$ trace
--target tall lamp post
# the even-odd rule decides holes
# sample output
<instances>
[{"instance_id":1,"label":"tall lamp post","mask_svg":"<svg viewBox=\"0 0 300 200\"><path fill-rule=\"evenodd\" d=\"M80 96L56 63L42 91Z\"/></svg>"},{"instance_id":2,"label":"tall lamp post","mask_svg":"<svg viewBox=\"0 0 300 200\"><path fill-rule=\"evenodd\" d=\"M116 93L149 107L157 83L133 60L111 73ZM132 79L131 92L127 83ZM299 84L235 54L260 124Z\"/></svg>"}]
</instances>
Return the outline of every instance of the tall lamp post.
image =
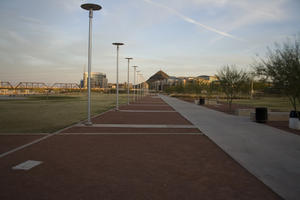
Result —
<instances>
[{"instance_id":1,"label":"tall lamp post","mask_svg":"<svg viewBox=\"0 0 300 200\"><path fill-rule=\"evenodd\" d=\"M134 87L134 101L136 101L136 89L135 91L136 87L135 89L136 79L136 68L139 66L133 66L134 70L134 85L133 83Z\"/></svg>"},{"instance_id":2,"label":"tall lamp post","mask_svg":"<svg viewBox=\"0 0 300 200\"><path fill-rule=\"evenodd\" d=\"M141 80L140 89L140 97L142 100L143 94L143 74L139 74L140 76L140 82Z\"/></svg>"},{"instance_id":3,"label":"tall lamp post","mask_svg":"<svg viewBox=\"0 0 300 200\"><path fill-rule=\"evenodd\" d=\"M128 58L124 58L128 60L128 67L127 82L127 90L128 102L128 106L130 101L129 98L130 93L129 84L129 72L130 60L134 59L129 57Z\"/></svg>"},{"instance_id":4,"label":"tall lamp post","mask_svg":"<svg viewBox=\"0 0 300 200\"><path fill-rule=\"evenodd\" d=\"M142 99L145 95L145 91L144 82L144 78L143 74L141 74L142 84L141 83L142 91Z\"/></svg>"},{"instance_id":5,"label":"tall lamp post","mask_svg":"<svg viewBox=\"0 0 300 200\"><path fill-rule=\"evenodd\" d=\"M116 60L117 62L116 67L117 65L116 82L116 87L117 85L116 92L116 111L120 110L119 109L119 83L118 76L119 78L118 74L119 56L119 46L121 46L125 44L123 43L119 43L115 42L117 43L111 43L116 46L117 46L117 60Z\"/></svg>"},{"instance_id":6,"label":"tall lamp post","mask_svg":"<svg viewBox=\"0 0 300 200\"><path fill-rule=\"evenodd\" d=\"M137 75L137 86L139 83L139 74L140 70L135 72L137 73L136 77ZM140 86L136 87L138 88L137 93L137 100L139 100L139 97L140 93L139 95L140 91L139 88L140 90Z\"/></svg>"},{"instance_id":7,"label":"tall lamp post","mask_svg":"<svg viewBox=\"0 0 300 200\"><path fill-rule=\"evenodd\" d=\"M88 81L88 120L86 124L87 125L92 125L91 118L91 83L90 85L91 69L92 51L92 23L93 13L94 9L96 11L101 9L102 8L100 5L94 4L83 4L82 3L81 8L89 11L89 30L88 55L88 78L87 83Z\"/></svg>"}]
</instances>

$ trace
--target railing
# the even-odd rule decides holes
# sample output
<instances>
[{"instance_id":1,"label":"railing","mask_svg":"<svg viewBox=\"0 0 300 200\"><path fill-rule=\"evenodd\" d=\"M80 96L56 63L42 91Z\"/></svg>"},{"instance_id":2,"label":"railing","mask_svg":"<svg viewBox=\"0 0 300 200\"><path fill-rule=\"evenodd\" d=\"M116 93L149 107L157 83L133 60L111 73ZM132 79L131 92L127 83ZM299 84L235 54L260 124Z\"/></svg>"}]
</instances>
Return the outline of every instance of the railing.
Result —
<instances>
[{"instance_id":1,"label":"railing","mask_svg":"<svg viewBox=\"0 0 300 200\"><path fill-rule=\"evenodd\" d=\"M1 81L0 84L0 88L5 89L13 89L14 88L11 83L10 85L10 82L7 82Z\"/></svg>"},{"instance_id":2,"label":"railing","mask_svg":"<svg viewBox=\"0 0 300 200\"><path fill-rule=\"evenodd\" d=\"M1 81L0 84L0 89L80 89L80 88L79 84L75 83L55 83L51 86L48 85L42 82L20 82L14 86L9 82Z\"/></svg>"}]
</instances>

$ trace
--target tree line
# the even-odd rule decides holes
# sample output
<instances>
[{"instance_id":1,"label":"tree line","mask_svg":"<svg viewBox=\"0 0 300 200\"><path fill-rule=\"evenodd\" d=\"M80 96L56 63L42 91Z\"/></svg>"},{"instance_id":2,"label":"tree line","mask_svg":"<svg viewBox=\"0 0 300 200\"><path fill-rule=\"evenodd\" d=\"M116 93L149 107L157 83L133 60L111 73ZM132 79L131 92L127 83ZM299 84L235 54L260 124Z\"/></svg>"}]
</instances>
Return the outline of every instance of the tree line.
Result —
<instances>
[{"instance_id":1,"label":"tree line","mask_svg":"<svg viewBox=\"0 0 300 200\"><path fill-rule=\"evenodd\" d=\"M267 48L266 56L255 61L251 66L251 70L247 71L243 69L239 69L236 65L225 65L220 68L215 75L218 80L209 83L205 82L195 82L171 86L165 89L165 92L170 93L191 93L199 95L199 96L204 94L208 97L214 94L224 94L226 97L231 109L232 100L242 95L248 95L251 99L254 90L267 94L275 94L284 95L288 97L295 111L297 111L297 103L300 104L300 39L296 37L292 40L290 39L280 44L276 43L273 49Z\"/></svg>"}]
</instances>

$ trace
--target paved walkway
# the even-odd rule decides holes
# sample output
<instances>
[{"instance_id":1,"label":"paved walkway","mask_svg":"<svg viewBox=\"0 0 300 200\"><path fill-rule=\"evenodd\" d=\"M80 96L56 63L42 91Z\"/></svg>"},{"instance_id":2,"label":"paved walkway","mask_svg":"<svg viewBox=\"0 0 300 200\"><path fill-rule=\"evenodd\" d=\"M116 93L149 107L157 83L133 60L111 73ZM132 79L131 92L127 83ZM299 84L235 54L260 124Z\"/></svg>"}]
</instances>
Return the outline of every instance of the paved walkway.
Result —
<instances>
[{"instance_id":1,"label":"paved walkway","mask_svg":"<svg viewBox=\"0 0 300 200\"><path fill-rule=\"evenodd\" d=\"M229 200L235 199L244 200L277 200L281 198L235 161L207 137L201 133L199 129L170 106L157 96L150 96L130 105L120 106L121 111L111 110L100 115L92 118L93 126L76 125L43 137L29 136L14 136L6 135L0 136L0 199L86 199L90 200L97 199L122 199L189 200L197 199L208 200L216 199ZM26 171L13 169L21 169L32 166L36 166Z\"/></svg>"},{"instance_id":2,"label":"paved walkway","mask_svg":"<svg viewBox=\"0 0 300 200\"><path fill-rule=\"evenodd\" d=\"M165 96L161 97L176 110L195 125L206 135L222 148L226 152L242 165L281 196L286 199L295 200L300 198L300 137L275 128L253 122L244 117L233 116L180 100Z\"/></svg>"}]
</instances>

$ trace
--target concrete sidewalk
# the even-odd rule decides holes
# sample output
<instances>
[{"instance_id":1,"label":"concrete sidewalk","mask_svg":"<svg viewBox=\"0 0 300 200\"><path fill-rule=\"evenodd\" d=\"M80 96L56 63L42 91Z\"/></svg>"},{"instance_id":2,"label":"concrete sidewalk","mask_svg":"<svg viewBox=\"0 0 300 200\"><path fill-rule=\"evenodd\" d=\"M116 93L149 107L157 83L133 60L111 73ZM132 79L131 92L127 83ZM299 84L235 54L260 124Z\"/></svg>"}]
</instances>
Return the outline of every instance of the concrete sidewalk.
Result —
<instances>
[{"instance_id":1,"label":"concrete sidewalk","mask_svg":"<svg viewBox=\"0 0 300 200\"><path fill-rule=\"evenodd\" d=\"M247 118L229 115L200 106L162 95L161 97L178 112L195 125L206 135L243 166L277 193L284 198L292 200L300 199L300 137L296 135L274 128L265 125L252 122Z\"/></svg>"}]
</instances>

